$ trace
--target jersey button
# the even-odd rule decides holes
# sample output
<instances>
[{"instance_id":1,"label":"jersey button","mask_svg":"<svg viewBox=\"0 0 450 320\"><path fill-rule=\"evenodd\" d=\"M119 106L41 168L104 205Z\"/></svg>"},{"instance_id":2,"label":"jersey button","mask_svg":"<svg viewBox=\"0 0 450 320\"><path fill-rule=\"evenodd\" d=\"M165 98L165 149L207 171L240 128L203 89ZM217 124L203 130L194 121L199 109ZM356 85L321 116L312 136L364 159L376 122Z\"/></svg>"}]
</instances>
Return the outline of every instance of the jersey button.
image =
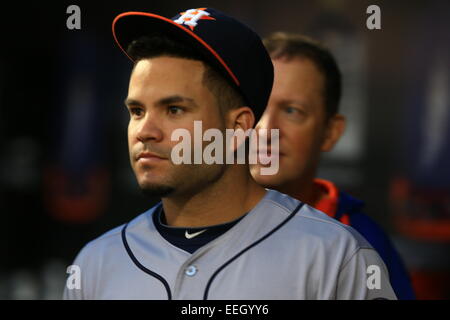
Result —
<instances>
[{"instance_id":1,"label":"jersey button","mask_svg":"<svg viewBox=\"0 0 450 320\"><path fill-rule=\"evenodd\" d=\"M198 270L196 266L192 265L190 266L185 270L185 274L190 277L194 276L197 272Z\"/></svg>"}]
</instances>

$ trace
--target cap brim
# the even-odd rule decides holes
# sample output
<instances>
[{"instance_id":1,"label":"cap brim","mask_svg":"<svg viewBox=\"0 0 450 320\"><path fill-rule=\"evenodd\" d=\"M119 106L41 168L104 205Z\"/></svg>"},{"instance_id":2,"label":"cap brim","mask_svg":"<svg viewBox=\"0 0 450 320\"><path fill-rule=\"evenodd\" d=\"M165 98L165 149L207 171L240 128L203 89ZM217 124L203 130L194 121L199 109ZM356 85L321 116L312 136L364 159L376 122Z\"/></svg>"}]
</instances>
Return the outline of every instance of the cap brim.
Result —
<instances>
[{"instance_id":1,"label":"cap brim","mask_svg":"<svg viewBox=\"0 0 450 320\"><path fill-rule=\"evenodd\" d=\"M131 42L142 36L147 35L155 31L159 31L170 36L177 38L181 38L190 43L203 53L208 60L222 69L229 77L232 82L239 87L239 81L220 55L195 33L170 19L154 14L143 12L126 12L117 16L114 20L112 26L112 31L115 41L122 51L133 61L135 60L128 55L126 50Z\"/></svg>"}]
</instances>

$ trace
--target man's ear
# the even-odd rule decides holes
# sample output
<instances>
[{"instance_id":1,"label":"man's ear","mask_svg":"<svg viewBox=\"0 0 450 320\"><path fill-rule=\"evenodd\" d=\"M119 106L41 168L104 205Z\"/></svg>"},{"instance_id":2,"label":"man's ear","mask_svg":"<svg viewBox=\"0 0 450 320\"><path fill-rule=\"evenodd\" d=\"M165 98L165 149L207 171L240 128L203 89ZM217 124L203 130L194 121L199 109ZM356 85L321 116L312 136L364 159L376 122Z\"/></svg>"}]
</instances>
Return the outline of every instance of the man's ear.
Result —
<instances>
[{"instance_id":1,"label":"man's ear","mask_svg":"<svg viewBox=\"0 0 450 320\"><path fill-rule=\"evenodd\" d=\"M322 141L321 151L326 152L331 151L342 135L345 130L346 120L344 116L340 114L334 114L327 122L327 126L323 142Z\"/></svg>"},{"instance_id":2,"label":"man's ear","mask_svg":"<svg viewBox=\"0 0 450 320\"><path fill-rule=\"evenodd\" d=\"M251 108L246 106L241 107L229 110L226 118L227 120L227 129L233 129L236 133L236 130L242 130L246 133L248 129L253 129L255 122L255 117L253 112ZM233 138L235 142L229 146L234 146L227 152L234 152L239 148L244 146L243 143L247 139L241 140L236 137ZM241 135L237 135L238 137Z\"/></svg>"},{"instance_id":3,"label":"man's ear","mask_svg":"<svg viewBox=\"0 0 450 320\"><path fill-rule=\"evenodd\" d=\"M235 130L241 129L245 131L254 127L255 121L255 117L253 112L250 107L244 106L229 110L227 119L228 121L227 128L231 128Z\"/></svg>"}]
</instances>

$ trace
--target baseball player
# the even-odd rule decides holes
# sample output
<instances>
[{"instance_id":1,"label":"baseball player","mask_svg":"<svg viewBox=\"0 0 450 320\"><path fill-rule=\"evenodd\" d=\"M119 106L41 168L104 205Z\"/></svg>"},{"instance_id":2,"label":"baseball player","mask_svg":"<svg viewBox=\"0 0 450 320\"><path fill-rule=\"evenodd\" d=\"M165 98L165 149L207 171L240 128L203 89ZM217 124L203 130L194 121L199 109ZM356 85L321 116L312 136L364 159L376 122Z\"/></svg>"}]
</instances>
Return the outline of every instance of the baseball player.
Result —
<instances>
[{"instance_id":1,"label":"baseball player","mask_svg":"<svg viewBox=\"0 0 450 320\"><path fill-rule=\"evenodd\" d=\"M396 299L384 263L376 252L359 233L298 200L276 191L263 188L252 179L248 164L193 163L174 164L171 153L177 142L171 139L173 132L195 133L194 121L202 121L203 129L215 128L223 132L227 129L251 129L264 111L273 83L273 64L258 35L237 20L210 7L185 10L171 19L149 13L137 12L122 13L113 21L113 35L118 45L134 62L126 103L130 116L128 135L130 161L140 187L144 192L161 197L161 202L131 221L108 232L86 245L74 261L80 272L79 286L65 286L64 299Z\"/></svg>"},{"instance_id":2,"label":"baseball player","mask_svg":"<svg viewBox=\"0 0 450 320\"><path fill-rule=\"evenodd\" d=\"M290 195L308 204L345 224L354 227L376 249L388 268L391 283L398 299L414 299L414 293L407 272L399 255L386 234L371 218L362 212L363 202L338 189L331 181L315 178L321 152L330 151L344 132L345 118L338 111L341 92L341 75L335 59L330 52L315 41L301 35L277 32L264 39L264 43L273 60L274 68L274 86L265 112L256 127L267 129L275 127L280 129L280 168L276 175L260 175L259 165L250 166L253 177L265 187L272 188Z\"/></svg>"}]
</instances>

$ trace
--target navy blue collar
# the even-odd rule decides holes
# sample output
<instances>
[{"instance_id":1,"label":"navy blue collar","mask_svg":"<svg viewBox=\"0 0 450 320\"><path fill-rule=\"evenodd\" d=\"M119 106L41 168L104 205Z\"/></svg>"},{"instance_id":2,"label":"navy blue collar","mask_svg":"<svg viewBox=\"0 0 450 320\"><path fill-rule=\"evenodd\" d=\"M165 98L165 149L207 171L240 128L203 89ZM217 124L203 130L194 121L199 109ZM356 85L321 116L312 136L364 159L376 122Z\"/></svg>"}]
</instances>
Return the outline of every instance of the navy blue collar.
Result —
<instances>
[{"instance_id":1,"label":"navy blue collar","mask_svg":"<svg viewBox=\"0 0 450 320\"><path fill-rule=\"evenodd\" d=\"M237 224L245 215L244 215L237 219L227 223L216 225L196 228L176 227L167 226L162 204L160 204L154 212L152 216L154 224L156 228L163 238L175 246L190 253L192 253L198 249L220 236Z\"/></svg>"}]
</instances>

